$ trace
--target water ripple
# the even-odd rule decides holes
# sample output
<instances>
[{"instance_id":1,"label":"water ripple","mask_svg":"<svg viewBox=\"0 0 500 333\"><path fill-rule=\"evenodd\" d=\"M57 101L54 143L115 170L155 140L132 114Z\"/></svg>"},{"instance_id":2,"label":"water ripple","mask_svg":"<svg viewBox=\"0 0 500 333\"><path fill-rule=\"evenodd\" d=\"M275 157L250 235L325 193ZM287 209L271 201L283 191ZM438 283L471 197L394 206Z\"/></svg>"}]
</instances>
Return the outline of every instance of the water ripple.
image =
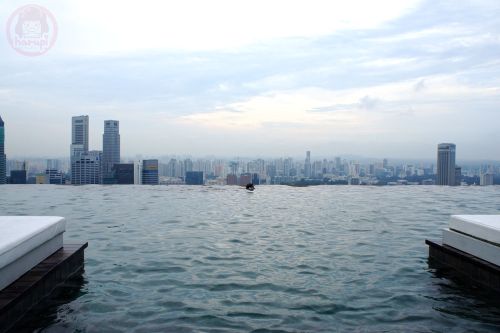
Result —
<instances>
[{"instance_id":1,"label":"water ripple","mask_svg":"<svg viewBox=\"0 0 500 333\"><path fill-rule=\"evenodd\" d=\"M18 331L36 328L45 332L344 332L459 331L500 332L500 300L428 267L425 239L438 239L451 214L499 214L500 187L472 187L446 188L427 186L385 187L325 186L302 188L279 186L261 186L251 196L237 187L203 186L26 186L4 186L0 195L0 213L12 215L58 215L67 217L66 242L88 241L83 278L62 288L65 292L32 311Z\"/></svg>"}]
</instances>

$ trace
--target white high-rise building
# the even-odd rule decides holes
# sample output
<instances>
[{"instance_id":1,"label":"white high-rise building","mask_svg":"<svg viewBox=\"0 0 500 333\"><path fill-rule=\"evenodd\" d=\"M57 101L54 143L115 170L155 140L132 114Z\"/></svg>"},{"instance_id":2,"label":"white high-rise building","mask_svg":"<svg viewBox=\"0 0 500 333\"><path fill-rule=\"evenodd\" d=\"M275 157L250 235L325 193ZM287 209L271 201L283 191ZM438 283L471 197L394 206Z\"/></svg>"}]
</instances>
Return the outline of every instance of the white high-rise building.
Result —
<instances>
[{"instance_id":1,"label":"white high-rise building","mask_svg":"<svg viewBox=\"0 0 500 333\"><path fill-rule=\"evenodd\" d=\"M142 160L137 160L139 161L134 162L134 184L137 185L142 185L142 169L143 165Z\"/></svg>"},{"instance_id":2,"label":"white high-rise building","mask_svg":"<svg viewBox=\"0 0 500 333\"><path fill-rule=\"evenodd\" d=\"M102 184L102 151L89 151L89 117L86 115L72 117L72 134L71 153L70 157L71 163L71 183L76 185L95 184Z\"/></svg>"},{"instance_id":3,"label":"white high-rise building","mask_svg":"<svg viewBox=\"0 0 500 333\"><path fill-rule=\"evenodd\" d=\"M494 175L491 173L482 173L480 176L480 185L483 186L488 186L493 185L494 181Z\"/></svg>"},{"instance_id":4,"label":"white high-rise building","mask_svg":"<svg viewBox=\"0 0 500 333\"><path fill-rule=\"evenodd\" d=\"M77 155L83 152L89 152L89 118L86 114L85 116L78 116L72 117L72 133L71 152L71 156Z\"/></svg>"},{"instance_id":5,"label":"white high-rise building","mask_svg":"<svg viewBox=\"0 0 500 333\"><path fill-rule=\"evenodd\" d=\"M73 184L80 183L81 178L79 173L77 178L73 177L81 170L74 169L77 167L76 162L80 160L80 157L88 152L89 142L89 117L85 115L86 116L76 116L72 117L72 139L70 149L71 176L71 183Z\"/></svg>"},{"instance_id":6,"label":"white high-rise building","mask_svg":"<svg viewBox=\"0 0 500 333\"><path fill-rule=\"evenodd\" d=\"M120 142L119 125L119 121L113 120L105 120L104 123L103 146L103 158L102 162L103 166L103 177L108 178L112 176L113 165L120 163Z\"/></svg>"},{"instance_id":7,"label":"white high-rise building","mask_svg":"<svg viewBox=\"0 0 500 333\"><path fill-rule=\"evenodd\" d=\"M102 151L88 151L90 152L83 153L73 160L72 167L71 183L76 185L97 184L102 184L102 178L101 169Z\"/></svg>"}]
</instances>

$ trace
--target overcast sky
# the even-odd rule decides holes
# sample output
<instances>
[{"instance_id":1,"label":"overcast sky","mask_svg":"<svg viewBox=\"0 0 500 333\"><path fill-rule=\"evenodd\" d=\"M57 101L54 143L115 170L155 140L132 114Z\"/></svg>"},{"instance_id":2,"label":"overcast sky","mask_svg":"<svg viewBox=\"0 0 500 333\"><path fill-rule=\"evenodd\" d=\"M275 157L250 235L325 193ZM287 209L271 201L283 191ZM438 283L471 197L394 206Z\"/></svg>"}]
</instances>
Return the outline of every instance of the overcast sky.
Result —
<instances>
[{"instance_id":1,"label":"overcast sky","mask_svg":"<svg viewBox=\"0 0 500 333\"><path fill-rule=\"evenodd\" d=\"M6 152L8 156L69 156L71 116L85 114L90 116L90 149L102 149L103 120L110 119L120 120L122 155L211 154L222 156L301 156L309 149L314 155L333 156L347 153L372 157L434 158L438 142L455 142L459 159L500 159L500 1L463 0L443 1L394 0L360 1L220 0L147 1L90 0L44 1L35 2L51 11L58 24L58 37L52 49L37 58L18 54L9 44L3 27L0 31L0 113L6 124ZM5 27L11 14L26 1L0 1L0 26Z\"/></svg>"}]
</instances>

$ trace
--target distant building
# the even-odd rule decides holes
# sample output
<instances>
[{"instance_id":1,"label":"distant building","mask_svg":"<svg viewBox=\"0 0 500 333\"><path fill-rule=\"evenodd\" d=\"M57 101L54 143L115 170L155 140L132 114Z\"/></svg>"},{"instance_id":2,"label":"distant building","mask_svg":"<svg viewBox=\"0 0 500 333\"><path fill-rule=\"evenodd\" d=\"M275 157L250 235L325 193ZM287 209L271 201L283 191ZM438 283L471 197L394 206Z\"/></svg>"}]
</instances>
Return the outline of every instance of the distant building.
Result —
<instances>
[{"instance_id":1,"label":"distant building","mask_svg":"<svg viewBox=\"0 0 500 333\"><path fill-rule=\"evenodd\" d=\"M456 145L451 143L442 143L438 145L437 164L437 178L436 185L442 185L455 186L455 171L456 173L455 167Z\"/></svg>"},{"instance_id":2,"label":"distant building","mask_svg":"<svg viewBox=\"0 0 500 333\"><path fill-rule=\"evenodd\" d=\"M488 186L493 185L494 181L494 175L491 173L483 173L485 174L481 174L480 179L480 185L483 186Z\"/></svg>"},{"instance_id":3,"label":"distant building","mask_svg":"<svg viewBox=\"0 0 500 333\"><path fill-rule=\"evenodd\" d=\"M388 159L386 158L384 158L383 161L382 167L385 169L387 169L389 165L388 163Z\"/></svg>"},{"instance_id":4,"label":"distant building","mask_svg":"<svg viewBox=\"0 0 500 333\"><path fill-rule=\"evenodd\" d=\"M82 152L89 152L89 117L85 115L86 116L78 116L72 117L72 135L71 152L71 156L77 155Z\"/></svg>"},{"instance_id":5,"label":"distant building","mask_svg":"<svg viewBox=\"0 0 500 333\"><path fill-rule=\"evenodd\" d=\"M80 184L82 177L81 161L77 163L80 159L82 154L87 154L89 150L89 116L76 116L72 118L72 139L70 147L71 178L71 184ZM77 166L81 169L79 170L74 170L72 169ZM78 172L78 177L73 176ZM99 174L100 177L100 171Z\"/></svg>"},{"instance_id":6,"label":"distant building","mask_svg":"<svg viewBox=\"0 0 500 333\"><path fill-rule=\"evenodd\" d=\"M422 180L422 185L435 185L435 181L432 179L426 179Z\"/></svg>"},{"instance_id":7,"label":"distant building","mask_svg":"<svg viewBox=\"0 0 500 333\"><path fill-rule=\"evenodd\" d=\"M134 164L132 163L123 164L117 163L119 164L114 164L112 172L114 177L115 182L113 183L118 184L134 184Z\"/></svg>"},{"instance_id":8,"label":"distant building","mask_svg":"<svg viewBox=\"0 0 500 333\"><path fill-rule=\"evenodd\" d=\"M455 167L455 186L460 186L461 184L462 174L461 167Z\"/></svg>"},{"instance_id":9,"label":"distant building","mask_svg":"<svg viewBox=\"0 0 500 333\"><path fill-rule=\"evenodd\" d=\"M72 169L71 178L71 184L77 185L98 184L102 183L101 165L102 157L102 151L91 151L86 153L82 153L78 156L74 156L73 159L71 169Z\"/></svg>"},{"instance_id":10,"label":"distant building","mask_svg":"<svg viewBox=\"0 0 500 333\"><path fill-rule=\"evenodd\" d=\"M374 164L371 164L370 163L369 168L368 172L370 176L376 175L375 174L375 166Z\"/></svg>"},{"instance_id":11,"label":"distant building","mask_svg":"<svg viewBox=\"0 0 500 333\"><path fill-rule=\"evenodd\" d=\"M102 162L103 170L103 177L105 184L107 179L113 179L113 175L112 173L114 165L120 163L120 141L119 126L119 122L115 120L105 120L104 123L103 146L103 158Z\"/></svg>"},{"instance_id":12,"label":"distant building","mask_svg":"<svg viewBox=\"0 0 500 333\"><path fill-rule=\"evenodd\" d=\"M259 185L260 183L260 175L257 173L253 173L252 176L252 183L255 185Z\"/></svg>"},{"instance_id":13,"label":"distant building","mask_svg":"<svg viewBox=\"0 0 500 333\"><path fill-rule=\"evenodd\" d=\"M142 170L143 166L142 161L136 161L138 162L134 162L134 184L139 185L143 184L142 183Z\"/></svg>"},{"instance_id":14,"label":"distant building","mask_svg":"<svg viewBox=\"0 0 500 333\"><path fill-rule=\"evenodd\" d=\"M151 159L147 160L143 160L142 167L142 184L145 185L158 185L159 183L158 164L158 160L156 159Z\"/></svg>"},{"instance_id":15,"label":"distant building","mask_svg":"<svg viewBox=\"0 0 500 333\"><path fill-rule=\"evenodd\" d=\"M61 185L65 183L65 178L63 173L56 169L46 169L45 172L45 183L48 184L54 184Z\"/></svg>"},{"instance_id":16,"label":"distant building","mask_svg":"<svg viewBox=\"0 0 500 333\"><path fill-rule=\"evenodd\" d=\"M360 185L360 179L357 177L350 177L348 180L348 184L351 185Z\"/></svg>"},{"instance_id":17,"label":"distant building","mask_svg":"<svg viewBox=\"0 0 500 333\"><path fill-rule=\"evenodd\" d=\"M0 115L0 185L2 184L6 184L6 164L5 145L5 125Z\"/></svg>"},{"instance_id":18,"label":"distant building","mask_svg":"<svg viewBox=\"0 0 500 333\"><path fill-rule=\"evenodd\" d=\"M238 183L240 186L244 186L252 182L252 174L248 173L245 173L240 175Z\"/></svg>"},{"instance_id":19,"label":"distant building","mask_svg":"<svg viewBox=\"0 0 500 333\"><path fill-rule=\"evenodd\" d=\"M312 173L311 170L312 166L311 165L310 155L310 151L307 151L306 153L306 157L304 165L304 177L306 178L310 178Z\"/></svg>"},{"instance_id":20,"label":"distant building","mask_svg":"<svg viewBox=\"0 0 500 333\"><path fill-rule=\"evenodd\" d=\"M10 175L10 183L13 184L27 184L27 174L26 170L11 170Z\"/></svg>"},{"instance_id":21,"label":"distant building","mask_svg":"<svg viewBox=\"0 0 500 333\"><path fill-rule=\"evenodd\" d=\"M201 171L187 171L185 175L185 181L186 185L203 185L204 183L204 173Z\"/></svg>"},{"instance_id":22,"label":"distant building","mask_svg":"<svg viewBox=\"0 0 500 333\"><path fill-rule=\"evenodd\" d=\"M36 175L35 178L35 184L47 184L46 177L46 175L44 174L39 174L41 175Z\"/></svg>"},{"instance_id":23,"label":"distant building","mask_svg":"<svg viewBox=\"0 0 500 333\"><path fill-rule=\"evenodd\" d=\"M47 159L46 164L47 164L46 169L51 170L59 170L61 169L60 164L60 160L54 159Z\"/></svg>"},{"instance_id":24,"label":"distant building","mask_svg":"<svg viewBox=\"0 0 500 333\"><path fill-rule=\"evenodd\" d=\"M226 178L226 184L229 185L238 185L238 177L234 174L228 174Z\"/></svg>"}]
</instances>

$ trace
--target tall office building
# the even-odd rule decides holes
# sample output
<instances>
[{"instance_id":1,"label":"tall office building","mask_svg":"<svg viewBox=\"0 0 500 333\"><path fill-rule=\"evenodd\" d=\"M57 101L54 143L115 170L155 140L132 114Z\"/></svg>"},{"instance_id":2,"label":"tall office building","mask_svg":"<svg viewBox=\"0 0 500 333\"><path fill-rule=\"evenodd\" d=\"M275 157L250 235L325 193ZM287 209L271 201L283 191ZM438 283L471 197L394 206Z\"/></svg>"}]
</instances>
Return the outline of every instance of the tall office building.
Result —
<instances>
[{"instance_id":1,"label":"tall office building","mask_svg":"<svg viewBox=\"0 0 500 333\"><path fill-rule=\"evenodd\" d=\"M72 137L71 152L71 156L77 155L82 152L89 152L89 116L76 116L72 118Z\"/></svg>"},{"instance_id":2,"label":"tall office building","mask_svg":"<svg viewBox=\"0 0 500 333\"><path fill-rule=\"evenodd\" d=\"M82 165L86 164L87 160L82 155L88 154L89 144L89 116L76 116L72 118L72 139L70 149L71 177L71 184L82 184L81 182L88 178L82 176Z\"/></svg>"},{"instance_id":3,"label":"tall office building","mask_svg":"<svg viewBox=\"0 0 500 333\"><path fill-rule=\"evenodd\" d=\"M142 167L142 184L145 185L158 185L159 183L158 164L158 160L156 159L152 159L148 160L143 160Z\"/></svg>"},{"instance_id":4,"label":"tall office building","mask_svg":"<svg viewBox=\"0 0 500 333\"><path fill-rule=\"evenodd\" d=\"M6 184L6 164L5 145L5 133L4 128L5 124L0 115L0 184Z\"/></svg>"},{"instance_id":5,"label":"tall office building","mask_svg":"<svg viewBox=\"0 0 500 333\"><path fill-rule=\"evenodd\" d=\"M436 185L442 185L455 186L456 184L455 180L456 168L455 162L456 152L456 145L451 143L442 143L438 144L437 163L437 178Z\"/></svg>"},{"instance_id":6,"label":"tall office building","mask_svg":"<svg viewBox=\"0 0 500 333\"><path fill-rule=\"evenodd\" d=\"M120 163L120 141L119 126L119 122L115 120L105 120L104 123L103 146L103 177L106 179L113 178L112 172L113 170L113 166Z\"/></svg>"},{"instance_id":7,"label":"tall office building","mask_svg":"<svg viewBox=\"0 0 500 333\"><path fill-rule=\"evenodd\" d=\"M310 151L307 151L306 153L306 157L304 167L304 175L306 178L310 178L311 176L311 166L310 155Z\"/></svg>"},{"instance_id":8,"label":"tall office building","mask_svg":"<svg viewBox=\"0 0 500 333\"><path fill-rule=\"evenodd\" d=\"M71 183L77 185L98 184L102 183L101 165L102 155L102 151L88 151L90 152L83 153L73 160L72 165Z\"/></svg>"}]
</instances>

